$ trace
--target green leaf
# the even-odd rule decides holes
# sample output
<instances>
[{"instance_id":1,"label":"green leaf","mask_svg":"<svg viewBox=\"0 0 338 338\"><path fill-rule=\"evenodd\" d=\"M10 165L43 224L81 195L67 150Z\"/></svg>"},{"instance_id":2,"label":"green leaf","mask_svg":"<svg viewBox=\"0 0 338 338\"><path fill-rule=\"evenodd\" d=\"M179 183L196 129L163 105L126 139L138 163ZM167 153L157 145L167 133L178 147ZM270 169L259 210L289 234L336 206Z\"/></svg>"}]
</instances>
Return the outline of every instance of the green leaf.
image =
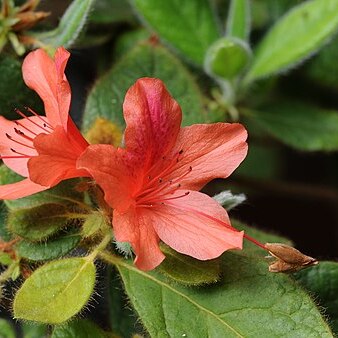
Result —
<instances>
[{"instance_id":1,"label":"green leaf","mask_svg":"<svg viewBox=\"0 0 338 338\"><path fill-rule=\"evenodd\" d=\"M150 335L156 337L180 337L184 335L195 337L292 337L332 337L332 333L310 297L289 276L282 274L273 274L268 272L267 262L264 260L265 252L249 246L242 251L236 251L225 253L222 257L222 278L219 283L203 288L186 287L169 281L162 275L157 272L144 273L123 259L117 265L121 275L128 295ZM271 236L260 233L260 239L264 241L270 241Z\"/></svg>"},{"instance_id":2,"label":"green leaf","mask_svg":"<svg viewBox=\"0 0 338 338\"><path fill-rule=\"evenodd\" d=\"M129 22L133 21L133 14L130 6L127 0L100 0L95 2L89 19L91 23L100 24L106 24L104 25L121 22L126 21L124 22Z\"/></svg>"},{"instance_id":3,"label":"green leaf","mask_svg":"<svg viewBox=\"0 0 338 338\"><path fill-rule=\"evenodd\" d=\"M263 77L279 72L298 64L317 50L337 31L338 25L338 2L335 0L329 0L325 1L319 0L313 0L304 2L283 16L267 34L259 45L253 61L252 66L247 76L247 81L251 81Z\"/></svg>"},{"instance_id":4,"label":"green leaf","mask_svg":"<svg viewBox=\"0 0 338 338\"><path fill-rule=\"evenodd\" d=\"M82 237L73 233L69 233L61 237L49 240L46 242L34 243L24 240L20 242L16 245L16 250L20 257L28 259L32 261L42 261L49 260L61 257L65 255L77 246Z\"/></svg>"},{"instance_id":5,"label":"green leaf","mask_svg":"<svg viewBox=\"0 0 338 338\"><path fill-rule=\"evenodd\" d=\"M252 16L252 25L254 29L262 29L274 23L284 14L293 7L305 1L303 0L272 0L268 1L253 1L251 6Z\"/></svg>"},{"instance_id":6,"label":"green leaf","mask_svg":"<svg viewBox=\"0 0 338 338\"><path fill-rule=\"evenodd\" d=\"M336 74L336 61L338 57L338 39L337 37L331 41L329 45L325 46L311 61L306 68L306 74L310 80L310 81L314 81L319 84L331 89L332 87L337 90L338 88L338 78Z\"/></svg>"},{"instance_id":7,"label":"green leaf","mask_svg":"<svg viewBox=\"0 0 338 338\"><path fill-rule=\"evenodd\" d=\"M116 42L115 48L114 51L114 56L118 59L131 50L136 46L136 45L144 43L143 44L151 39L151 34L146 29L140 28L140 29L129 31L121 35Z\"/></svg>"},{"instance_id":8,"label":"green leaf","mask_svg":"<svg viewBox=\"0 0 338 338\"><path fill-rule=\"evenodd\" d=\"M15 58L0 56L0 103L1 101L0 110L0 115L10 119L16 119L21 118L18 114L14 112L14 109L23 106L28 106L39 113L43 113L41 102L36 94L25 85L22 78L21 63Z\"/></svg>"},{"instance_id":9,"label":"green leaf","mask_svg":"<svg viewBox=\"0 0 338 338\"><path fill-rule=\"evenodd\" d=\"M8 230L7 227L7 221L6 223L7 215L7 210L5 206L4 206L2 202L0 202L0 239L7 242L11 240L12 236Z\"/></svg>"},{"instance_id":10,"label":"green leaf","mask_svg":"<svg viewBox=\"0 0 338 338\"><path fill-rule=\"evenodd\" d=\"M82 319L76 320L71 322L66 325L61 325L55 327L52 333L51 338L103 338L107 337L103 331L93 323L87 320Z\"/></svg>"},{"instance_id":11,"label":"green leaf","mask_svg":"<svg viewBox=\"0 0 338 338\"><path fill-rule=\"evenodd\" d=\"M47 337L47 326L45 325L33 323L22 323L23 338L30 338Z\"/></svg>"},{"instance_id":12,"label":"green leaf","mask_svg":"<svg viewBox=\"0 0 338 338\"><path fill-rule=\"evenodd\" d=\"M64 206L57 204L46 204L27 209L19 209L9 213L7 223L10 231L30 241L37 241L42 240L50 236L67 225L68 219L66 215L67 211Z\"/></svg>"},{"instance_id":13,"label":"green leaf","mask_svg":"<svg viewBox=\"0 0 338 338\"><path fill-rule=\"evenodd\" d=\"M210 44L214 42L219 36L217 25L209 1L205 0L186 1L174 0L167 1L149 0L130 0L136 9L144 18L152 29L155 30L163 41L168 42L186 57L199 65L203 65L204 57L206 51Z\"/></svg>"},{"instance_id":14,"label":"green leaf","mask_svg":"<svg viewBox=\"0 0 338 338\"><path fill-rule=\"evenodd\" d=\"M122 106L125 94L128 88L140 77L156 77L163 80L171 94L178 102L181 106L183 111L183 124L186 125L205 122L207 117L203 108L202 95L196 83L187 70L180 62L164 48L160 46L154 46L150 44L144 44L137 47L124 56L122 60L113 67L106 75L99 79L91 91L87 100L83 121L83 128L86 132L98 117L106 118L117 124L122 130L125 126L122 111Z\"/></svg>"},{"instance_id":15,"label":"green leaf","mask_svg":"<svg viewBox=\"0 0 338 338\"><path fill-rule=\"evenodd\" d=\"M32 35L44 44L48 46L52 46L56 48L60 46L67 48L71 47L79 36L84 27L87 20L92 6L95 0L74 0L67 9L62 17L58 26L56 29L48 32L38 33Z\"/></svg>"},{"instance_id":16,"label":"green leaf","mask_svg":"<svg viewBox=\"0 0 338 338\"><path fill-rule=\"evenodd\" d=\"M94 212L88 216L82 226L81 235L85 238L97 235L100 231L104 227L106 223L106 219L102 213L98 211Z\"/></svg>"},{"instance_id":17,"label":"green leaf","mask_svg":"<svg viewBox=\"0 0 338 338\"><path fill-rule=\"evenodd\" d=\"M227 21L226 34L227 36L234 37L247 41L249 36L250 30L250 4L248 0L231 0L230 7Z\"/></svg>"},{"instance_id":18,"label":"green leaf","mask_svg":"<svg viewBox=\"0 0 338 338\"><path fill-rule=\"evenodd\" d=\"M130 305L127 297L124 292L122 282L120 276L116 272L114 268L109 269L108 279L109 295L108 302L109 306L108 307L109 311L110 325L113 332L117 335L123 337L133 337L133 335L137 333L141 334L144 332L144 328L142 327L138 318L133 310Z\"/></svg>"},{"instance_id":19,"label":"green leaf","mask_svg":"<svg viewBox=\"0 0 338 338\"><path fill-rule=\"evenodd\" d=\"M224 79L231 79L240 74L247 66L251 57L251 51L248 45L244 42L235 38L221 38L211 45L206 54L205 63L205 69L208 74L212 76L220 77Z\"/></svg>"},{"instance_id":20,"label":"green leaf","mask_svg":"<svg viewBox=\"0 0 338 338\"><path fill-rule=\"evenodd\" d=\"M4 252L1 252L0 250L0 264L3 265L7 265L7 266L13 263L13 261L11 257L8 253Z\"/></svg>"},{"instance_id":21,"label":"green leaf","mask_svg":"<svg viewBox=\"0 0 338 338\"><path fill-rule=\"evenodd\" d=\"M16 294L13 305L14 317L18 319L22 319L49 324L58 324L66 321L78 313L87 303L94 289L96 272L94 263L88 258L72 258L55 261L45 264L34 272L24 283Z\"/></svg>"},{"instance_id":22,"label":"green leaf","mask_svg":"<svg viewBox=\"0 0 338 338\"><path fill-rule=\"evenodd\" d=\"M318 300L321 306L325 307L325 314L329 316L330 320L329 321L336 335L338 334L338 263L334 262L323 261L318 265L301 271L295 274L296 279L313 295L314 295L317 302Z\"/></svg>"},{"instance_id":23,"label":"green leaf","mask_svg":"<svg viewBox=\"0 0 338 338\"><path fill-rule=\"evenodd\" d=\"M0 318L0 337L5 338L16 338L16 335L12 324L10 324L10 322L3 318Z\"/></svg>"},{"instance_id":24,"label":"green leaf","mask_svg":"<svg viewBox=\"0 0 338 338\"><path fill-rule=\"evenodd\" d=\"M214 283L219 280L220 276L220 261L216 259L208 261L202 261L198 260L186 255L180 254L172 249L166 245L161 245L161 251L165 254L166 258L159 267L159 271L168 276L175 281L187 285L200 285Z\"/></svg>"},{"instance_id":25,"label":"green leaf","mask_svg":"<svg viewBox=\"0 0 338 338\"><path fill-rule=\"evenodd\" d=\"M71 204L76 204L83 201L84 195L76 190L75 187L79 180L71 179L73 180L67 180L62 182L53 188L47 190L43 192L35 194L31 196L26 197L15 200L9 200L3 201L10 210L15 210L21 208L28 208L38 206L46 203ZM23 178L4 165L0 166L0 185L8 184L17 182L22 180Z\"/></svg>"},{"instance_id":26,"label":"green leaf","mask_svg":"<svg viewBox=\"0 0 338 338\"><path fill-rule=\"evenodd\" d=\"M286 144L297 149L309 151L323 150L330 151L338 149L338 111L325 110L301 103L295 102L290 102L286 103L280 103L271 105L258 111L243 111L245 118L249 120L253 127L263 128L274 137Z\"/></svg>"}]
</instances>

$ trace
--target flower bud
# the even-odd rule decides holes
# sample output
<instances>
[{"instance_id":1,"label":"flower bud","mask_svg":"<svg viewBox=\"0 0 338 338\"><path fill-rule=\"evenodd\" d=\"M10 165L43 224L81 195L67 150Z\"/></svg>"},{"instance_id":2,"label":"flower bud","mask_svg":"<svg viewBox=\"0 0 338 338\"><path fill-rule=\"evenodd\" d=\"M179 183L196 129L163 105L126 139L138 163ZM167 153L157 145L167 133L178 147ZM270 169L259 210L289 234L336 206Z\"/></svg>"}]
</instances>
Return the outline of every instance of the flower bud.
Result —
<instances>
[{"instance_id":1,"label":"flower bud","mask_svg":"<svg viewBox=\"0 0 338 338\"><path fill-rule=\"evenodd\" d=\"M212 76L229 80L240 74L247 66L250 60L251 56L251 51L248 45L243 41L239 39L231 37L233 38L222 38L218 40L210 46L206 54L205 61L205 70L208 74Z\"/></svg>"}]
</instances>

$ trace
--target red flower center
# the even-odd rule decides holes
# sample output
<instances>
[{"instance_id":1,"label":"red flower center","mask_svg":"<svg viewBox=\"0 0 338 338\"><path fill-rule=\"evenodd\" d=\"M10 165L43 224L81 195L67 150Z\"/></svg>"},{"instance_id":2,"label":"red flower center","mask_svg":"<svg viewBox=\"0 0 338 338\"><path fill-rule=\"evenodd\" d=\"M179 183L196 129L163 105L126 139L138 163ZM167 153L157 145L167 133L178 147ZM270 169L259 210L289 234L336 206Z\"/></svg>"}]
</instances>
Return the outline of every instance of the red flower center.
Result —
<instances>
[{"instance_id":1,"label":"red flower center","mask_svg":"<svg viewBox=\"0 0 338 338\"><path fill-rule=\"evenodd\" d=\"M190 192L186 192L179 196L169 197L182 187L180 181L185 177L192 171L192 167L190 165L183 173L178 176L173 178L169 178L174 168L180 160L180 156L183 154L183 150L180 150L176 156L165 165L162 163L168 159L165 157L163 157L159 164L161 169L159 174L155 174L153 178L151 175L145 174L147 181L139 192L135 196L136 206L141 207L152 207L161 204L163 205L165 201L181 198L187 196ZM148 172L154 171L153 166Z\"/></svg>"}]
</instances>

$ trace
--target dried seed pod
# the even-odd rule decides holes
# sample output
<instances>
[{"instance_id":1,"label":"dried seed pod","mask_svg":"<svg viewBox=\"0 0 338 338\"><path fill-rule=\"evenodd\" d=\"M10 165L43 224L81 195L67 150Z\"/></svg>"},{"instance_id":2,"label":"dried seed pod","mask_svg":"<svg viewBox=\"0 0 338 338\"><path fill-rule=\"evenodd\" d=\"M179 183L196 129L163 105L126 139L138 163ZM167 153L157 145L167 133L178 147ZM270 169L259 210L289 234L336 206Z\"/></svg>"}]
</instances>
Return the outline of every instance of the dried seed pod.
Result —
<instances>
[{"instance_id":1,"label":"dried seed pod","mask_svg":"<svg viewBox=\"0 0 338 338\"><path fill-rule=\"evenodd\" d=\"M271 255L277 259L269 265L269 272L290 272L297 271L310 266L316 265L319 263L316 259L309 256L305 255L298 250L290 246L284 244L278 243L266 243L265 246Z\"/></svg>"}]
</instances>

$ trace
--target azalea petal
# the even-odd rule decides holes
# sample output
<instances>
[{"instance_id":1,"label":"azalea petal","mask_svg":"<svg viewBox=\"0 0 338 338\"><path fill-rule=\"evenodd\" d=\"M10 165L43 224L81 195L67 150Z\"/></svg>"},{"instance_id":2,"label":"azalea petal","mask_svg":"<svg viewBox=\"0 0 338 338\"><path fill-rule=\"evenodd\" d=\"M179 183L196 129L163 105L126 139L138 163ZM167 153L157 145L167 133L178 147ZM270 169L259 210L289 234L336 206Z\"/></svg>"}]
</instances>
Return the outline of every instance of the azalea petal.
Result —
<instances>
[{"instance_id":1,"label":"azalea petal","mask_svg":"<svg viewBox=\"0 0 338 338\"><path fill-rule=\"evenodd\" d=\"M77 168L87 170L103 190L105 195L105 199L110 206L115 209L116 208L122 212L128 209L130 205L134 202L132 198L133 193L136 188L138 179L137 172L137 168L129 164L130 162L125 156L127 155L125 150L116 148L110 145L102 144L104 145L90 145L79 158L77 162Z\"/></svg>"},{"instance_id":2,"label":"azalea petal","mask_svg":"<svg viewBox=\"0 0 338 338\"><path fill-rule=\"evenodd\" d=\"M33 182L46 186L53 186L63 180L76 177L82 177L89 176L88 172L84 170L80 170L76 168L76 161L85 149L86 148L80 148L78 144L75 144L69 135L64 130L61 126L57 126L52 134L39 134L34 140L34 145L39 155L30 159L28 162L29 176Z\"/></svg>"},{"instance_id":3,"label":"azalea petal","mask_svg":"<svg viewBox=\"0 0 338 338\"><path fill-rule=\"evenodd\" d=\"M150 78L141 78L128 90L123 106L124 116L127 126L125 133L125 142L127 150L134 154L138 161L138 166L142 166L145 170L152 166L158 160L164 156L175 144L180 127L182 115L181 110L176 101L172 98L161 80Z\"/></svg>"},{"instance_id":4,"label":"azalea petal","mask_svg":"<svg viewBox=\"0 0 338 338\"><path fill-rule=\"evenodd\" d=\"M13 150L19 153L29 156L36 156L37 154L32 141L36 135L46 131L48 127L42 126L48 121L46 117L33 116L15 121L8 120L1 116L0 117L0 152L1 156L18 156ZM11 169L22 176L27 177L28 173L27 163L29 158L21 158L3 159L4 163Z\"/></svg>"},{"instance_id":5,"label":"azalea petal","mask_svg":"<svg viewBox=\"0 0 338 338\"><path fill-rule=\"evenodd\" d=\"M225 251L231 249L242 249L243 233L230 228L230 221L226 212L217 202L207 195L194 191L190 191L189 195L184 196L187 191L177 191L173 197L183 196L185 197L164 201L165 204L157 207L149 208L145 211L149 217L148 224L152 225L161 240L177 251L201 260L206 260L215 258L219 256Z\"/></svg>"},{"instance_id":6,"label":"azalea petal","mask_svg":"<svg viewBox=\"0 0 338 338\"><path fill-rule=\"evenodd\" d=\"M247 136L247 132L241 124L216 123L214 124L198 124L187 127L181 129L176 145L172 152L171 157L173 158L177 157L177 153L181 151L181 154L172 172L170 173L169 178L173 179L181 177L180 183L182 187L193 190L199 190L207 183L213 179L218 178L226 178L236 169L246 156L248 147L246 142Z\"/></svg>"},{"instance_id":7,"label":"azalea petal","mask_svg":"<svg viewBox=\"0 0 338 338\"><path fill-rule=\"evenodd\" d=\"M49 188L49 187L42 186L33 182L28 178L24 179L24 180L14 183L0 186L0 199L7 200L12 200L24 197L40 192Z\"/></svg>"},{"instance_id":8,"label":"azalea petal","mask_svg":"<svg viewBox=\"0 0 338 338\"><path fill-rule=\"evenodd\" d=\"M115 210L113 216L113 222L114 234L117 241L125 242L129 242L132 246L136 256L135 265L140 269L145 271L153 269L161 263L165 257L159 248L159 238L151 224L148 222L149 218L147 214L131 207L128 212L121 214Z\"/></svg>"},{"instance_id":9,"label":"azalea petal","mask_svg":"<svg viewBox=\"0 0 338 338\"><path fill-rule=\"evenodd\" d=\"M68 115L71 98L71 92L70 87L64 72L70 53L60 46L55 55L55 61L42 49L39 49L28 54L23 63L22 69L24 80L28 87L36 91L43 101L44 103L46 115L53 126L62 125L66 131L67 127Z\"/></svg>"}]
</instances>

